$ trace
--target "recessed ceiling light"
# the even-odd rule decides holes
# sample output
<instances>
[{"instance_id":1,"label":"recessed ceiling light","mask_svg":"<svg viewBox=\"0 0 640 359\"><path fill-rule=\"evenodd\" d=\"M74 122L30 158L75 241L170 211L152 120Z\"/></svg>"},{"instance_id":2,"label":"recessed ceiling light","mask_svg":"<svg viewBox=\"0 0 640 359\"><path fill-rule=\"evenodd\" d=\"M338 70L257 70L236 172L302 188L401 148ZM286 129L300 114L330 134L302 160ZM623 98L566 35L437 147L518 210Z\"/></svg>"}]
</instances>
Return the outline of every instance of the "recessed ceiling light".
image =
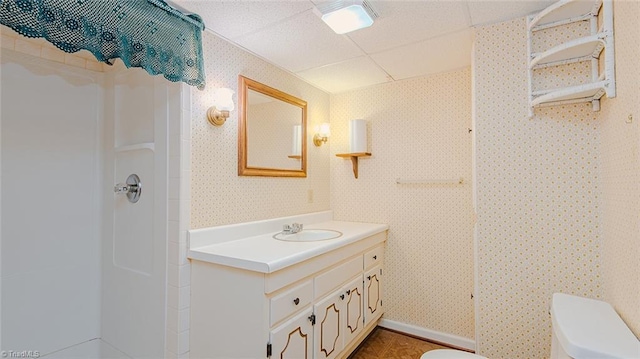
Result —
<instances>
[{"instance_id":1,"label":"recessed ceiling light","mask_svg":"<svg viewBox=\"0 0 640 359\"><path fill-rule=\"evenodd\" d=\"M319 5L314 8L314 12L337 34L343 34L367 27L371 26L378 16L369 3L365 0L345 0L328 3L324 3Z\"/></svg>"}]
</instances>

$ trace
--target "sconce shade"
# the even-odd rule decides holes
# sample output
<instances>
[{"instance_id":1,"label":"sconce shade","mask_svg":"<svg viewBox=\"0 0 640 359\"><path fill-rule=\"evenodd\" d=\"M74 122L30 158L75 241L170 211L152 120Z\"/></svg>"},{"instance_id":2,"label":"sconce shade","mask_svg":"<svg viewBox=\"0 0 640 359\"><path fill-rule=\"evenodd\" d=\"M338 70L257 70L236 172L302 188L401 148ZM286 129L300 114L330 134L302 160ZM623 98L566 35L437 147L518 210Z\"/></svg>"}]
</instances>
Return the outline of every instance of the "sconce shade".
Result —
<instances>
[{"instance_id":1,"label":"sconce shade","mask_svg":"<svg viewBox=\"0 0 640 359\"><path fill-rule=\"evenodd\" d=\"M235 92L228 88L219 88L214 92L213 104L218 110L223 111L233 111L235 107L232 96Z\"/></svg>"},{"instance_id":2,"label":"sconce shade","mask_svg":"<svg viewBox=\"0 0 640 359\"><path fill-rule=\"evenodd\" d=\"M313 141L316 147L317 146L321 146L322 144L327 142L329 137L330 137L330 124L328 123L322 123L320 126L316 127L316 132L317 132L314 136Z\"/></svg>"},{"instance_id":3,"label":"sconce shade","mask_svg":"<svg viewBox=\"0 0 640 359\"><path fill-rule=\"evenodd\" d=\"M322 137L330 137L330 124L328 123L324 123L320 125L319 134Z\"/></svg>"}]
</instances>

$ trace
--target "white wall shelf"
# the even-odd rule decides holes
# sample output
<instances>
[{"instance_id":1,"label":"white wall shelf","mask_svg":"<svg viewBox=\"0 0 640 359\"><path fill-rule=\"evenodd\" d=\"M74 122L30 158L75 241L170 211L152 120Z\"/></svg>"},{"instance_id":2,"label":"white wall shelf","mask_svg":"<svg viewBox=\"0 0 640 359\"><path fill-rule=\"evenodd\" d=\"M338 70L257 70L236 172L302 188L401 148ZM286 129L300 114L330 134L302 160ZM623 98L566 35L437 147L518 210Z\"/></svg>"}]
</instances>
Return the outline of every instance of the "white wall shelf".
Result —
<instances>
[{"instance_id":1,"label":"white wall shelf","mask_svg":"<svg viewBox=\"0 0 640 359\"><path fill-rule=\"evenodd\" d=\"M528 18L529 88L529 117L533 116L534 108L584 102L591 102L593 111L598 111L600 107L599 100L605 95L610 98L615 97L615 73L612 0L562 0L543 10L538 14ZM570 85L557 89L533 90L534 76L539 76L533 70L554 66L559 66L582 61L591 61L591 83L580 85ZM533 39L537 31L559 26L565 26L578 21L589 21L590 35L570 40L541 52L533 53L532 48ZM599 62L604 51L604 67L600 69ZM601 25L597 23L601 16Z\"/></svg>"},{"instance_id":2,"label":"white wall shelf","mask_svg":"<svg viewBox=\"0 0 640 359\"><path fill-rule=\"evenodd\" d=\"M565 88L560 89L548 92L535 98L531 103L533 107L565 104L574 103L596 101L600 99L606 92L606 81L599 82Z\"/></svg>"},{"instance_id":3,"label":"white wall shelf","mask_svg":"<svg viewBox=\"0 0 640 359\"><path fill-rule=\"evenodd\" d=\"M597 59L600 55L605 46L604 37L604 33L590 36L577 39L561 44L539 54L532 54L533 58L529 64L532 69L565 64L575 62L589 60L593 58Z\"/></svg>"},{"instance_id":4,"label":"white wall shelf","mask_svg":"<svg viewBox=\"0 0 640 359\"><path fill-rule=\"evenodd\" d=\"M598 1L572 0L563 0L555 3L544 9L530 20L528 29L531 31L536 31L545 29L551 27L563 25L573 22L587 20L597 15L602 2Z\"/></svg>"}]
</instances>

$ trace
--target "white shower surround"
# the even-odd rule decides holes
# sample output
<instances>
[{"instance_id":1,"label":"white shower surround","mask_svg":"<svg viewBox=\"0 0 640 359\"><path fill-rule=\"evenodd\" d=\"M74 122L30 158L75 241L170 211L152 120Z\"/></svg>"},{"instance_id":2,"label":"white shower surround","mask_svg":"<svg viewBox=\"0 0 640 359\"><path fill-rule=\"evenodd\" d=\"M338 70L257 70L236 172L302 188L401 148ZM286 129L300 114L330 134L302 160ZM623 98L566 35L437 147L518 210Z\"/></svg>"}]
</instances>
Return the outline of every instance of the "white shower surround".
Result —
<instances>
[{"instance_id":1,"label":"white shower surround","mask_svg":"<svg viewBox=\"0 0 640 359\"><path fill-rule=\"evenodd\" d=\"M31 157L42 160L41 166L22 163L23 167L42 172L40 176L27 179L24 188L41 189L32 199L33 203L12 226L20 229L20 237L7 235L7 226L3 226L1 244L5 254L0 283L0 323L0 349L5 350L39 350L41 355L56 353L50 356L109 353L107 342L91 339L111 337L109 344L136 357L151 349L145 356L166 357L170 340L166 312L171 301L167 296L168 260L167 219L177 212L178 205L168 198L180 198L169 187L169 171L180 178L180 161L169 161L170 155L179 154L182 110L181 106L183 87L148 75L139 70L118 69L111 74L100 73L101 66L90 66L89 62L69 61L70 66L44 59L54 50L35 40L27 40L29 47L18 48L18 42L26 42L15 37L17 53L3 43L2 68L28 66L21 71L29 75L20 78L29 92L20 103L33 114L34 121L13 121L24 127L16 132L30 141L31 148L42 148ZM118 296L126 296L130 290L104 268L114 262L113 254L107 251L114 244L104 240L109 221L107 201L112 201L112 181L123 181L124 177L111 179L113 172L104 163L114 165L114 144L120 147L133 144L121 141L122 135L113 123L116 116L129 123L128 130L153 132L149 140L156 152L153 179L147 178L148 185L156 182L156 204L154 208L152 267L156 274L154 294L151 307L138 295L109 308L107 294L116 292ZM122 80L142 74L144 85L152 89L155 103L144 102L128 94L129 109L123 112L116 109L113 80L118 81L118 72ZM37 319L44 339L36 345L42 348L23 347L25 341L15 341L15 323L26 315L30 315ZM140 323L136 331L142 335L128 342L118 332L122 327L112 320L119 310L133 317L127 327ZM6 128L14 87L4 80L13 72L7 71L3 77L3 119L1 133L7 138ZM17 262L34 281L13 280L35 293L29 296L6 285ZM0 171L4 171L2 192L4 220L15 203L7 203L11 176L6 167L8 162L0 162ZM54 220L47 226L42 225L44 214L36 218L24 214L49 208L44 213L64 218L75 205L77 214L65 223ZM84 165L77 168L71 165L47 168L46 156L54 157L62 163L71 158L84 158ZM41 231L32 245L21 248L26 243L24 231ZM153 124L151 128L134 124L146 110ZM145 328L151 323L142 317L146 307L154 308L154 328ZM70 175L76 169L92 179L86 180ZM58 273L66 267L80 279ZM87 143L84 149L73 148L74 140ZM55 242L45 240L56 233L56 223L60 234ZM53 264L38 271L29 270L44 265L47 259ZM130 105L136 103L146 108L137 113ZM21 303L24 310L16 315L14 303ZM93 87L88 90L77 84L86 81ZM1 145L3 153L8 157L6 140ZM129 288L135 288L135 281L129 278ZM15 34L6 34L3 27L3 40ZM125 308L121 303L134 304L133 308ZM90 221L78 219L83 215L90 217ZM60 284L67 287L66 292L59 289ZM42 291L47 285L51 288L48 293ZM51 293L59 293L58 298L52 298ZM71 350L59 351L74 344ZM58 187L44 188L47 183ZM104 132L111 131L112 136L105 136ZM153 195L147 186L147 196ZM21 254L15 255L16 245ZM35 98L36 90L42 94ZM34 50L40 46L42 52Z\"/></svg>"},{"instance_id":2,"label":"white shower surround","mask_svg":"<svg viewBox=\"0 0 640 359\"><path fill-rule=\"evenodd\" d=\"M37 350L43 355L99 336L101 213L99 209L101 198L95 191L101 184L101 131L103 120L100 106L102 74L61 66L51 66L45 60L3 52L2 73L3 101L2 112L2 167L4 174L2 187L3 209L2 303L3 351Z\"/></svg>"}]
</instances>

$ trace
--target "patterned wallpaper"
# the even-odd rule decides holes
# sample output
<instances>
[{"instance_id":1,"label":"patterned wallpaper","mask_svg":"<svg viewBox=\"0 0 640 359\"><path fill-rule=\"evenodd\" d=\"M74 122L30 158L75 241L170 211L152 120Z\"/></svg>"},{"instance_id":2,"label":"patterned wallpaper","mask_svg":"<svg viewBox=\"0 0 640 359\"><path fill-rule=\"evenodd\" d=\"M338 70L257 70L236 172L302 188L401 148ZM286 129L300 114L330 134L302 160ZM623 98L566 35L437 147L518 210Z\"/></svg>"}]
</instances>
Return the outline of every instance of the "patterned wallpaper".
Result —
<instances>
[{"instance_id":1,"label":"patterned wallpaper","mask_svg":"<svg viewBox=\"0 0 640 359\"><path fill-rule=\"evenodd\" d=\"M237 176L237 128L238 110L233 110L223 127L213 127L206 120L206 112L210 105L214 90L219 87L228 87L237 92L238 76L240 74L305 100L308 104L308 128L311 129L323 122L329 122L329 95L286 72L227 42L205 31L203 38L203 46L206 60L207 88L203 91L192 90L191 140L192 144L191 173L191 228L195 229L219 225L279 217L330 209L329 182L329 146L315 147L312 143L313 132L309 131L307 139L308 151L307 178L241 177ZM313 190L313 203L308 203L308 193ZM234 101L237 105L237 95L233 95Z\"/></svg>"},{"instance_id":2,"label":"patterned wallpaper","mask_svg":"<svg viewBox=\"0 0 640 359\"><path fill-rule=\"evenodd\" d=\"M603 229L603 261L605 285L605 299L612 304L637 337L640 337L640 224L639 220L640 206L640 139L638 125L640 121L640 71L638 67L638 58L640 58L640 31L637 22L640 17L640 1L622 2L615 1L614 6L614 25L615 35L617 98L602 101L602 109L600 115L602 134L601 146ZM626 123L629 115L633 116L633 123Z\"/></svg>"},{"instance_id":3,"label":"patterned wallpaper","mask_svg":"<svg viewBox=\"0 0 640 359\"><path fill-rule=\"evenodd\" d=\"M473 289L473 215L471 185L471 136L467 130L471 125L471 77L469 68L458 71L379 85L331 96L331 201L335 219L341 220L386 223L390 225L385 257L385 319L472 339L474 338L474 323L473 302L469 297ZM353 177L351 161L333 156L349 150L349 122L352 118L368 120L369 149L373 156L359 160L359 179ZM468 182L463 185L421 184L396 184L396 179L457 179L462 177Z\"/></svg>"},{"instance_id":4,"label":"patterned wallpaper","mask_svg":"<svg viewBox=\"0 0 640 359\"><path fill-rule=\"evenodd\" d=\"M561 292L603 300L601 209L601 188L599 148L601 122L588 104L567 105L536 110L533 119L527 119L527 51L526 20L520 19L478 28L476 32L474 79L476 91L476 141L478 236L478 301L477 346L480 354L492 358L548 358L550 352L551 326L549 307L552 293ZM572 64L546 74L538 72L536 82L553 88L566 85L562 79L582 81L584 69L578 64ZM558 30L541 39L549 44L566 35Z\"/></svg>"},{"instance_id":5,"label":"patterned wallpaper","mask_svg":"<svg viewBox=\"0 0 640 359\"><path fill-rule=\"evenodd\" d=\"M537 90L586 84L592 81L591 66L590 62L580 62L565 66L553 66L534 70L533 83L534 91ZM532 39L532 52L542 52L569 40L590 35L588 22L578 22L561 27L555 27L536 32Z\"/></svg>"}]
</instances>

